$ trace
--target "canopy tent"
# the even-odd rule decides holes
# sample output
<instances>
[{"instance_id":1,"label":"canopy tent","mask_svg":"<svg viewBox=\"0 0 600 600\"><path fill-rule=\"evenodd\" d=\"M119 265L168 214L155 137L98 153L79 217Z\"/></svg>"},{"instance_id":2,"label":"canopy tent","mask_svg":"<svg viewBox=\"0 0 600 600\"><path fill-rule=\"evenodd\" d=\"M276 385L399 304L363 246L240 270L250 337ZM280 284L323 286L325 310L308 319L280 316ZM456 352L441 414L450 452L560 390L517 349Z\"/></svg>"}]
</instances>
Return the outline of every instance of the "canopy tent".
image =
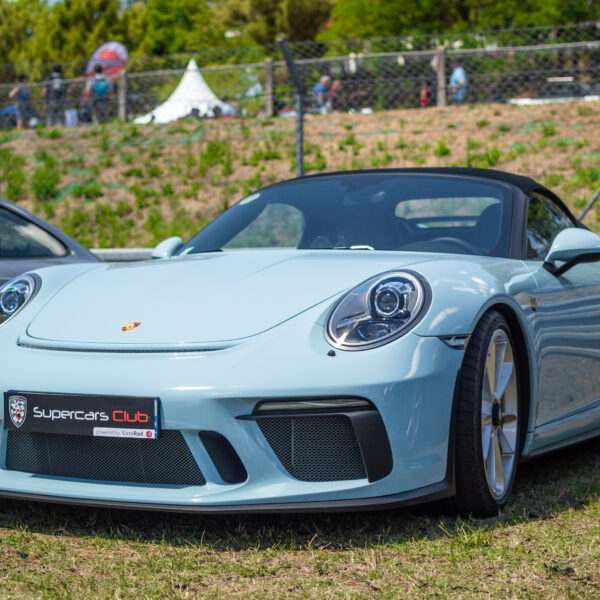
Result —
<instances>
[{"instance_id":1,"label":"canopy tent","mask_svg":"<svg viewBox=\"0 0 600 600\"><path fill-rule=\"evenodd\" d=\"M219 113L225 115L233 115L235 111L232 106L222 101L217 97L206 83L196 64L195 60L191 59L182 78L176 88L168 99L148 113L135 119L135 123L142 124L152 122L165 123L188 116L193 112L199 116L205 116L212 117Z\"/></svg>"},{"instance_id":2,"label":"canopy tent","mask_svg":"<svg viewBox=\"0 0 600 600\"><path fill-rule=\"evenodd\" d=\"M119 42L112 41L103 44L97 48L88 62L86 69L86 77L92 77L95 73L94 69L96 64L101 64L104 75L111 78L117 77L126 65L129 57L128 52L125 46Z\"/></svg>"}]
</instances>

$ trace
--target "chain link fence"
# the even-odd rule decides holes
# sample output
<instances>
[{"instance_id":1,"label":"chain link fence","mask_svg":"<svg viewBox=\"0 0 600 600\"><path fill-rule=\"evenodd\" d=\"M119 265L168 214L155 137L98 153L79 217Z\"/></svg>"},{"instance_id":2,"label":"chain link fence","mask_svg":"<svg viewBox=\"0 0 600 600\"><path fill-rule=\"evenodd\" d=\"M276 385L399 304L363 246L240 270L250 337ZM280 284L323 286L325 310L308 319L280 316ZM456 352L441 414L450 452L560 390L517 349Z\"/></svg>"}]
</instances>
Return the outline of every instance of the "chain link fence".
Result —
<instances>
[{"instance_id":1,"label":"chain link fence","mask_svg":"<svg viewBox=\"0 0 600 600\"><path fill-rule=\"evenodd\" d=\"M448 104L455 100L449 83L456 61L460 62L466 74L464 103L508 102L531 103L583 98L594 99L600 94L600 22L568 26L526 28L468 34L436 35L327 42L298 42L290 44L309 95L306 105L311 108L313 86L323 75L329 78L328 100L331 111L364 111ZM10 128L16 125L16 103L9 95L16 85L12 82L21 71L30 75L29 89L32 94L32 123L56 124L53 114L60 113L62 124L83 124L98 120L132 120L149 112L169 98L181 80L190 59L194 59L204 80L216 97L230 106L232 114L243 116L293 114L293 90L285 65L275 47L220 48L188 55L160 57L132 57L125 73L115 79L103 115L96 114L89 92L89 80L74 77L67 80L68 88L57 112L50 104L42 78L48 75L52 65L5 65L0 68L0 128ZM81 73L85 67L82 62L63 65L66 76ZM200 111L214 117L221 110ZM197 100L189 97L190 107Z\"/></svg>"}]
</instances>

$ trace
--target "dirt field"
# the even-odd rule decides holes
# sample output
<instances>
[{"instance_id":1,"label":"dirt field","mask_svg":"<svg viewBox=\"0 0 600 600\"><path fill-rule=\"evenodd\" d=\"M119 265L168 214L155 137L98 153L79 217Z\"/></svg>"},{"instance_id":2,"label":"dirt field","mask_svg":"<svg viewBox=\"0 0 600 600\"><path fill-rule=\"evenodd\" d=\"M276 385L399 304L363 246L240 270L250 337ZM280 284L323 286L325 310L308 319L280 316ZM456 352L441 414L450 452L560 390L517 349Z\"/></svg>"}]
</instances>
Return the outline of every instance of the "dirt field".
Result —
<instances>
[{"instance_id":1,"label":"dirt field","mask_svg":"<svg viewBox=\"0 0 600 600\"><path fill-rule=\"evenodd\" d=\"M49 219L88 246L127 246L152 245L169 235L190 236L222 210L258 187L293 176L295 171L293 119L253 120L221 120L215 121L191 121L165 125L112 124L104 127L44 130L0 135L0 194ZM600 184L600 107L595 103L580 102L530 107L502 105L470 106L390 111L371 114L308 116L306 120L306 173L380 167L429 166L475 166L496 168L533 176L558 193L577 214ZM598 231L600 210L590 213L584 222Z\"/></svg>"}]
</instances>

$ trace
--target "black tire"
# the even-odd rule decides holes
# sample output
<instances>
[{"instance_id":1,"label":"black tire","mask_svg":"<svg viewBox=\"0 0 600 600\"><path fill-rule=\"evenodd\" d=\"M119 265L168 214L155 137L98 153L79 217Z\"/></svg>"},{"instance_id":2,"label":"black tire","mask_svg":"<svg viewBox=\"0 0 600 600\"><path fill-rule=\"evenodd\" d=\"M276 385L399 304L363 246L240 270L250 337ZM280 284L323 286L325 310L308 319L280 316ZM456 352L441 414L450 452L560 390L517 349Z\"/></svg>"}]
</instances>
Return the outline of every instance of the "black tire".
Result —
<instances>
[{"instance_id":1,"label":"black tire","mask_svg":"<svg viewBox=\"0 0 600 600\"><path fill-rule=\"evenodd\" d=\"M457 396L455 440L455 457L456 495L454 502L456 510L463 515L471 515L477 517L494 517L508 502L514 481L521 445L521 420L519 416L523 414L522 395L519 386L519 366L514 341L508 324L502 315L496 311L490 310L481 318L469 340L461 369ZM510 473L505 473L502 467L504 485L497 488L501 492L493 496L486 472L486 463L482 446L482 430L483 424L482 409L486 363L493 336L502 337L498 330L504 333L510 345L514 375L511 380L513 403L516 389L516 413L515 426L511 426L511 435L516 431L516 439ZM494 421L497 425L490 425L491 432L504 427L503 413L495 410ZM504 464L504 451L502 450L500 463ZM490 452L491 445L496 438L490 435ZM494 405L486 402L486 406ZM503 445L498 441L499 448ZM501 432L497 436L505 435Z\"/></svg>"}]
</instances>

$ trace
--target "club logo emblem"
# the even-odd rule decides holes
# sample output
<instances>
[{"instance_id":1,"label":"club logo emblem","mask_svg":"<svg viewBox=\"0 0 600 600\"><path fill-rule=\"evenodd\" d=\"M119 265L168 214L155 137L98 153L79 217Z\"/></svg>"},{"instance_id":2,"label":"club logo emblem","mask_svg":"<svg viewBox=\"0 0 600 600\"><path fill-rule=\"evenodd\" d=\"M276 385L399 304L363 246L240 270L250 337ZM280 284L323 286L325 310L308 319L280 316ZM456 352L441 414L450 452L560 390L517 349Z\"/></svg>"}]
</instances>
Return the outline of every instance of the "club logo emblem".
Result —
<instances>
[{"instance_id":1,"label":"club logo emblem","mask_svg":"<svg viewBox=\"0 0 600 600\"><path fill-rule=\"evenodd\" d=\"M27 400L22 396L11 396L8 398L9 408L9 414L12 422L18 429L23 424L26 418L27 410Z\"/></svg>"},{"instance_id":2,"label":"club logo emblem","mask_svg":"<svg viewBox=\"0 0 600 600\"><path fill-rule=\"evenodd\" d=\"M141 322L128 322L120 329L124 332L128 332L131 331L141 325Z\"/></svg>"}]
</instances>

